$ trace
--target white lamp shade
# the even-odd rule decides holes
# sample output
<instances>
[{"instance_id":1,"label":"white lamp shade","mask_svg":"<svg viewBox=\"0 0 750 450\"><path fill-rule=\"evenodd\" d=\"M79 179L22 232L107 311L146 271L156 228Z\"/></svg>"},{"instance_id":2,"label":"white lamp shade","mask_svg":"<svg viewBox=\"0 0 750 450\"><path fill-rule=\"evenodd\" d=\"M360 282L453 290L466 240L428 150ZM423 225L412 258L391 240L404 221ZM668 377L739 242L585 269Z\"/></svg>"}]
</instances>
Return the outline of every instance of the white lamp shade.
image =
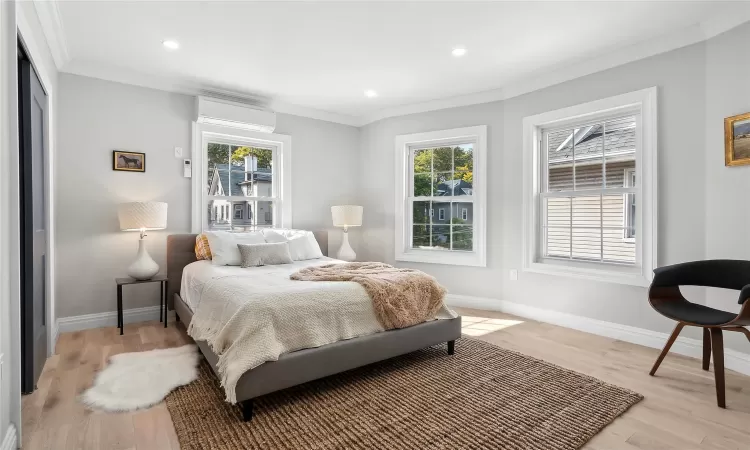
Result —
<instances>
[{"instance_id":1,"label":"white lamp shade","mask_svg":"<svg viewBox=\"0 0 750 450\"><path fill-rule=\"evenodd\" d=\"M167 225L167 203L161 202L132 202L128 203L123 203L118 206L118 216L121 230L125 231L146 229L147 230L164 229Z\"/></svg>"},{"instance_id":2,"label":"white lamp shade","mask_svg":"<svg viewBox=\"0 0 750 450\"><path fill-rule=\"evenodd\" d=\"M349 227L360 226L362 225L363 207L354 205L340 205L338 206L332 206L331 209L333 221L333 225L337 227Z\"/></svg>"}]
</instances>

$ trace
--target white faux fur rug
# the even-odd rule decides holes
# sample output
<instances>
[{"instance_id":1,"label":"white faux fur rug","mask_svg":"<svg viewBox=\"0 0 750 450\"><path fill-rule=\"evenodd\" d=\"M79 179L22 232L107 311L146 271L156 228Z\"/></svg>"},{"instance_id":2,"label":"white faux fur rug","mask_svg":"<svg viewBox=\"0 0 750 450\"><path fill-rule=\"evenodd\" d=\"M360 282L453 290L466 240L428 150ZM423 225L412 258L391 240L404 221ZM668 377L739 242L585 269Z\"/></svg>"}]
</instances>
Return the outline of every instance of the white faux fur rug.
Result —
<instances>
[{"instance_id":1,"label":"white faux fur rug","mask_svg":"<svg viewBox=\"0 0 750 450\"><path fill-rule=\"evenodd\" d=\"M96 376L92 387L82 394L80 400L91 408L111 412L131 411L149 407L160 402L175 388L189 383L197 379L198 375L197 367L200 357L197 347L191 344L176 348L162 349L140 352L118 354L110 358L109 364Z\"/></svg>"}]
</instances>

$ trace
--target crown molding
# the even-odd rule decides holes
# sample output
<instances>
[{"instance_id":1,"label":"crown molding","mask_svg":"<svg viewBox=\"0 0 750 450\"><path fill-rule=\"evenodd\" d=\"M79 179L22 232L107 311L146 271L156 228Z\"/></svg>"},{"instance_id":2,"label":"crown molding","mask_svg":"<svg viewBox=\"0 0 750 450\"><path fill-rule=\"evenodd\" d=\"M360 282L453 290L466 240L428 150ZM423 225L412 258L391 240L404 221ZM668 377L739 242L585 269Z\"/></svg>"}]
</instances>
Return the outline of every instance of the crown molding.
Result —
<instances>
[{"instance_id":1,"label":"crown molding","mask_svg":"<svg viewBox=\"0 0 750 450\"><path fill-rule=\"evenodd\" d=\"M161 77L142 73L125 68L76 60L72 60L62 72L83 76L165 91L194 96L205 95L216 96L250 104L280 113L299 116L341 124L357 127L362 125L361 119L357 117L320 110L313 108L291 104L261 96L244 94L193 83L179 81L168 77Z\"/></svg>"},{"instance_id":2,"label":"crown molding","mask_svg":"<svg viewBox=\"0 0 750 450\"><path fill-rule=\"evenodd\" d=\"M75 59L68 63L61 72L109 81L170 92L192 95L205 95L209 89L201 89L193 88L189 85L175 80L171 78L145 74L128 68ZM217 91L214 88L210 91Z\"/></svg>"},{"instance_id":3,"label":"crown molding","mask_svg":"<svg viewBox=\"0 0 750 450\"><path fill-rule=\"evenodd\" d=\"M336 123L355 127L359 127L363 125L361 117L359 117L330 112L284 102L276 100L272 100L268 105L271 110L282 113Z\"/></svg>"},{"instance_id":4,"label":"crown molding","mask_svg":"<svg viewBox=\"0 0 750 450\"><path fill-rule=\"evenodd\" d=\"M61 15L60 14L57 1L44 1L34 0L33 3L46 40L57 69L61 70L71 59L67 44Z\"/></svg>"},{"instance_id":5,"label":"crown molding","mask_svg":"<svg viewBox=\"0 0 750 450\"><path fill-rule=\"evenodd\" d=\"M388 118L439 110L505 100L578 78L705 41L738 26L750 21L750 2L734 2L730 15L725 11L710 17L700 23L648 40L602 52L598 56L586 58L552 67L512 81L497 89L385 108L360 116L354 116L325 111L262 97L263 106L277 112L359 127ZM216 92L256 104L260 97L218 90L209 86L200 86L173 79L140 73L131 69L74 60L64 64L64 72L128 84L190 95L205 95L206 91ZM34 1L39 12L39 5L54 4L54 11L58 10L55 2ZM56 32L61 32L62 26L57 13L49 17L57 17ZM45 34L49 43L50 35L45 25ZM41 7L50 11L50 5Z\"/></svg>"},{"instance_id":6,"label":"crown molding","mask_svg":"<svg viewBox=\"0 0 750 450\"><path fill-rule=\"evenodd\" d=\"M387 118L432 111L492 102L503 100L508 98L505 87L496 89L439 99L381 109L373 113L362 116L361 121L362 126Z\"/></svg>"},{"instance_id":7,"label":"crown molding","mask_svg":"<svg viewBox=\"0 0 750 450\"><path fill-rule=\"evenodd\" d=\"M588 75L691 45L707 40L738 26L750 20L750 2L737 4L737 13L716 15L698 24L652 39L602 53L598 56L556 66L513 81L498 89L430 101L387 108L363 116L362 125L392 117L505 100Z\"/></svg>"},{"instance_id":8,"label":"crown molding","mask_svg":"<svg viewBox=\"0 0 750 450\"><path fill-rule=\"evenodd\" d=\"M726 13L714 15L704 20L700 24L705 39L709 39L741 25L746 22L750 21L750 2L744 1L732 2L731 9L731 14L728 10Z\"/></svg>"}]
</instances>

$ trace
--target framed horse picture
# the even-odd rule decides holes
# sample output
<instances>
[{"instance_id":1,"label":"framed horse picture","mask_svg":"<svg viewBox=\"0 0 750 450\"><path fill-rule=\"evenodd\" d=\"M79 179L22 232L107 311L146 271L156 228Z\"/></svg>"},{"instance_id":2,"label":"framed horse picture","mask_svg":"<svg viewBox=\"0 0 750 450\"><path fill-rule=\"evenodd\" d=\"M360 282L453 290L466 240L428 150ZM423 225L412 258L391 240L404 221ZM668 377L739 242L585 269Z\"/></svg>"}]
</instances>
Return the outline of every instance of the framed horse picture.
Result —
<instances>
[{"instance_id":1,"label":"framed horse picture","mask_svg":"<svg viewBox=\"0 0 750 450\"><path fill-rule=\"evenodd\" d=\"M145 153L131 152L119 151L115 150L113 153L113 170L118 171L145 172Z\"/></svg>"}]
</instances>

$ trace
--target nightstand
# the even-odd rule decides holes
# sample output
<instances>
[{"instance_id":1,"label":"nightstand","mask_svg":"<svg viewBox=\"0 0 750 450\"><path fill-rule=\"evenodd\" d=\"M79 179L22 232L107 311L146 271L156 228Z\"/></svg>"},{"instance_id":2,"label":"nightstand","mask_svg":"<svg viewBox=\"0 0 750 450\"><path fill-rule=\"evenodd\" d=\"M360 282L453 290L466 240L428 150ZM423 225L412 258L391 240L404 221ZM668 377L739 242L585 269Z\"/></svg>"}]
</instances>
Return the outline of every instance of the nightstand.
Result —
<instances>
[{"instance_id":1,"label":"nightstand","mask_svg":"<svg viewBox=\"0 0 750 450\"><path fill-rule=\"evenodd\" d=\"M123 335L123 331L124 325L123 320L122 287L125 285L148 283L156 282L160 283L161 290L160 295L160 323L163 319L165 329L167 326L167 292L168 280L165 275L158 274L149 280L136 280L132 278L116 278L117 290L117 300L118 326L120 329L120 335Z\"/></svg>"}]
</instances>

